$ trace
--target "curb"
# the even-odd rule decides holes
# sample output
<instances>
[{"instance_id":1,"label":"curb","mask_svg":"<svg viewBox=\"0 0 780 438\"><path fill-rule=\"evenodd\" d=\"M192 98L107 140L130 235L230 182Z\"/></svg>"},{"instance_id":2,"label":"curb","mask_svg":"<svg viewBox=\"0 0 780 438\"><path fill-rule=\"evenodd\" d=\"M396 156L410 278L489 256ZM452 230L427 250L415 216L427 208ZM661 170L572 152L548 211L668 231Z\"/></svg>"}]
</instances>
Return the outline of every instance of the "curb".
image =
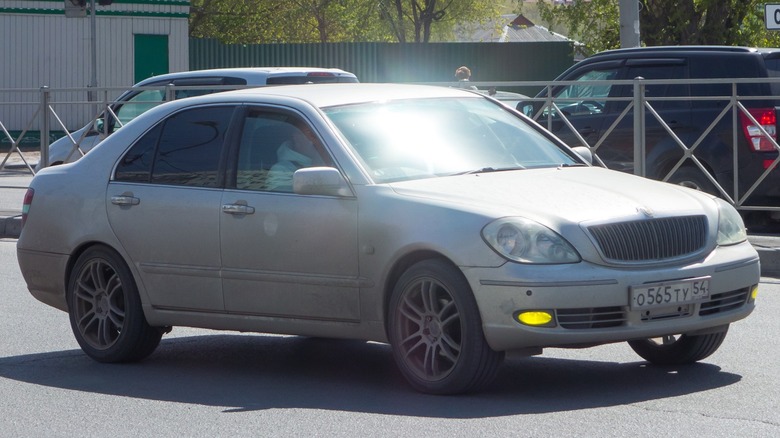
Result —
<instances>
[{"instance_id":1,"label":"curb","mask_svg":"<svg viewBox=\"0 0 780 438\"><path fill-rule=\"evenodd\" d=\"M0 238L11 238L15 239L18 238L21 232L21 215L14 216L2 218L2 223L0 227L0 231L2 231L2 234L0 234Z\"/></svg>"},{"instance_id":2,"label":"curb","mask_svg":"<svg viewBox=\"0 0 780 438\"><path fill-rule=\"evenodd\" d=\"M762 249L756 248L759 254L761 265L761 276L767 277L780 278L780 250L776 249Z\"/></svg>"},{"instance_id":3,"label":"curb","mask_svg":"<svg viewBox=\"0 0 780 438\"><path fill-rule=\"evenodd\" d=\"M758 252L761 264L761 276L780 278L780 248L778 245L779 238L775 236L757 234L748 236L748 240Z\"/></svg>"}]
</instances>

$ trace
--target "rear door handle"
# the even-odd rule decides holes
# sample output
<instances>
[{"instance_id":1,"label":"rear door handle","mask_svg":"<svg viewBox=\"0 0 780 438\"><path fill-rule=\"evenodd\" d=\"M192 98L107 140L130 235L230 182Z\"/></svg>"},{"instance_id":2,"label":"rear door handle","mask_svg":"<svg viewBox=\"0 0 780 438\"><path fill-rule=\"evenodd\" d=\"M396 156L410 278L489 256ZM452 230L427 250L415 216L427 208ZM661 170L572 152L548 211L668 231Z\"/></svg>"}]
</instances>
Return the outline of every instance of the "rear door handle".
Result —
<instances>
[{"instance_id":1,"label":"rear door handle","mask_svg":"<svg viewBox=\"0 0 780 438\"><path fill-rule=\"evenodd\" d=\"M111 203L115 205L124 206L128 206L137 205L140 203L140 199L133 196L133 194L129 192L126 192L120 195L111 197Z\"/></svg>"},{"instance_id":2,"label":"rear door handle","mask_svg":"<svg viewBox=\"0 0 780 438\"><path fill-rule=\"evenodd\" d=\"M227 214L238 215L255 214L255 208L247 205L245 201L237 201L236 203L230 204L226 204L222 205L222 212Z\"/></svg>"}]
</instances>

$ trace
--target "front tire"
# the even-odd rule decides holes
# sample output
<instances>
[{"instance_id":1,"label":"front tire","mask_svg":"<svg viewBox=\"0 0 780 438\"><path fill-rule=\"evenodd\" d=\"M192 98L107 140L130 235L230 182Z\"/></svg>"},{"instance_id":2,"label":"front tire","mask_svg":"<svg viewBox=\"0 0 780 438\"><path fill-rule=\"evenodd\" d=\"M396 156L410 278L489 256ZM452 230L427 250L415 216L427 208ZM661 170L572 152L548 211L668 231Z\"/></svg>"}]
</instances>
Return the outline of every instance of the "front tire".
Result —
<instances>
[{"instance_id":1,"label":"front tire","mask_svg":"<svg viewBox=\"0 0 780 438\"><path fill-rule=\"evenodd\" d=\"M78 258L71 272L67 292L67 296L71 326L78 343L87 355L99 362L128 362L140 360L151 354L159 344L162 334L162 330L149 326L145 319L136 285L129 269L120 256L108 248L99 245L88 249Z\"/></svg>"},{"instance_id":2,"label":"front tire","mask_svg":"<svg viewBox=\"0 0 780 438\"><path fill-rule=\"evenodd\" d=\"M503 353L496 352L489 347L484 337L480 315L470 287L460 271L454 266L439 260L427 260L415 264L402 275L393 290L388 313L388 333L395 361L403 375L416 390L432 394L453 394L477 390L492 381L503 358Z\"/></svg>"},{"instance_id":3,"label":"front tire","mask_svg":"<svg viewBox=\"0 0 780 438\"><path fill-rule=\"evenodd\" d=\"M718 332L701 335L671 335L657 338L629 341L630 347L641 357L651 363L658 365L680 365L693 363L707 358L718 349L727 335L728 327Z\"/></svg>"}]
</instances>

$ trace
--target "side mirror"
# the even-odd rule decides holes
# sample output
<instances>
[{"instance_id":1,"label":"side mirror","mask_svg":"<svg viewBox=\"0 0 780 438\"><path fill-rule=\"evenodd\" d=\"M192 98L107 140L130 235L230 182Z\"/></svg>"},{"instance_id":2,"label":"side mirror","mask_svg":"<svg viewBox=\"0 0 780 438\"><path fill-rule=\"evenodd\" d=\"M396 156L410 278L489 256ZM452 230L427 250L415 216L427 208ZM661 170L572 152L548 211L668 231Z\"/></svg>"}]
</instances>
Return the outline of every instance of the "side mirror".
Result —
<instances>
[{"instance_id":1,"label":"side mirror","mask_svg":"<svg viewBox=\"0 0 780 438\"><path fill-rule=\"evenodd\" d=\"M572 147L573 150L589 164L593 165L593 154L589 147L582 146Z\"/></svg>"},{"instance_id":2,"label":"side mirror","mask_svg":"<svg viewBox=\"0 0 780 438\"><path fill-rule=\"evenodd\" d=\"M533 118L537 114L544 104L544 102L538 101L519 101L516 107L517 111L518 111L531 118Z\"/></svg>"},{"instance_id":3,"label":"side mirror","mask_svg":"<svg viewBox=\"0 0 780 438\"><path fill-rule=\"evenodd\" d=\"M341 174L337 169L330 167L312 167L297 170L293 175L293 190L295 194L310 195L317 195L343 197L351 197L353 194L348 184Z\"/></svg>"},{"instance_id":4,"label":"side mirror","mask_svg":"<svg viewBox=\"0 0 780 438\"><path fill-rule=\"evenodd\" d=\"M94 131L97 133L103 133L105 125L105 121L102 117L97 119L93 122L92 129Z\"/></svg>"},{"instance_id":5,"label":"side mirror","mask_svg":"<svg viewBox=\"0 0 780 438\"><path fill-rule=\"evenodd\" d=\"M529 117L533 117L533 106L532 102L526 101L519 101L516 106L516 110L521 113Z\"/></svg>"}]
</instances>

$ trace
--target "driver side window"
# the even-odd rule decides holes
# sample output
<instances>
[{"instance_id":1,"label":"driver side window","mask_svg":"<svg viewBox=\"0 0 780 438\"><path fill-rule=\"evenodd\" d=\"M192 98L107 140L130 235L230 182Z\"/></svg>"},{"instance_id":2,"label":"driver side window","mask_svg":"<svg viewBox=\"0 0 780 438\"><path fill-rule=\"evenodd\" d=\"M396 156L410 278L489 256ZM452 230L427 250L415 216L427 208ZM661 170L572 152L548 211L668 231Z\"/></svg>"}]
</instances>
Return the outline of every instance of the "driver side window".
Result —
<instances>
[{"instance_id":1,"label":"driver side window","mask_svg":"<svg viewBox=\"0 0 780 438\"><path fill-rule=\"evenodd\" d=\"M565 86L555 97L555 102L558 107L567 117L573 116L590 115L603 113L607 105L607 99L612 89L612 84L594 83L594 81L608 81L617 79L619 68L610 68L608 69L596 69L587 71L575 79L578 83Z\"/></svg>"},{"instance_id":2,"label":"driver side window","mask_svg":"<svg viewBox=\"0 0 780 438\"><path fill-rule=\"evenodd\" d=\"M116 113L120 123L113 128L117 129L145 112L162 103L164 99L164 90L144 90L130 98L120 106Z\"/></svg>"},{"instance_id":3,"label":"driver side window","mask_svg":"<svg viewBox=\"0 0 780 438\"><path fill-rule=\"evenodd\" d=\"M302 118L284 112L268 111L260 109L250 110L244 122L239 144L236 173L236 188L242 190L268 191L293 193L293 175L296 170L308 167L331 165L331 161L327 158L315 130Z\"/></svg>"}]
</instances>

